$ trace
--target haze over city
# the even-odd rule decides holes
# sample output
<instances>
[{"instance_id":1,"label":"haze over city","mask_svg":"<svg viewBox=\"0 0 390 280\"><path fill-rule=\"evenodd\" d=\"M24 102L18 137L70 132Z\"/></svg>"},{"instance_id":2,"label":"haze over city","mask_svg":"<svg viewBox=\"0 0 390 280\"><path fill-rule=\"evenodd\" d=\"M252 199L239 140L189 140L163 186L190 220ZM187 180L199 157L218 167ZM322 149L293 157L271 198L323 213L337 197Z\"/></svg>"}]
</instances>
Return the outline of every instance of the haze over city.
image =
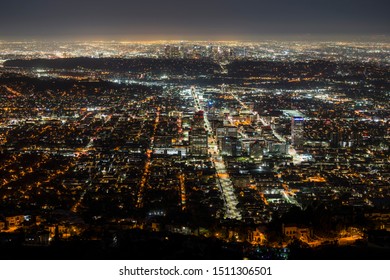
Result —
<instances>
[{"instance_id":1,"label":"haze over city","mask_svg":"<svg viewBox=\"0 0 390 280\"><path fill-rule=\"evenodd\" d=\"M369 40L373 36L388 36L390 32L390 20L388 16L389 2L384 0L365 1L361 0L350 0L312 1L306 0L290 1L286 0L270 1L245 0L239 1L228 0L224 1L186 1L172 0L160 1L156 0L138 1L115 0L111 1L70 0L66 1L50 1L46 0L28 1L2 1L0 5L1 12L0 23L0 39L49 39L54 38L152 40L259 40L266 38L306 38L317 39L322 37L339 39L364 37Z\"/></svg>"}]
</instances>

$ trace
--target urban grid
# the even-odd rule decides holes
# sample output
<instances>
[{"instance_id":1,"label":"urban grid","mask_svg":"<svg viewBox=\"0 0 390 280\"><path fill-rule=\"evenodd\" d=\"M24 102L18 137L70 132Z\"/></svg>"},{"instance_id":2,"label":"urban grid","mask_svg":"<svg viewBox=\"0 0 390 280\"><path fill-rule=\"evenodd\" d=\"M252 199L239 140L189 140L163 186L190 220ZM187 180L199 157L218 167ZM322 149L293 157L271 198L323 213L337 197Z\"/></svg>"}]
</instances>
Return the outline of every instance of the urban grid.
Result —
<instances>
[{"instance_id":1,"label":"urban grid","mask_svg":"<svg viewBox=\"0 0 390 280\"><path fill-rule=\"evenodd\" d=\"M388 259L390 255L390 75L390 44L385 42L341 42L275 41L270 40L259 42L229 41L162 41L150 42L100 41L30 41L26 42L0 41L0 254L3 259L336 259Z\"/></svg>"}]
</instances>

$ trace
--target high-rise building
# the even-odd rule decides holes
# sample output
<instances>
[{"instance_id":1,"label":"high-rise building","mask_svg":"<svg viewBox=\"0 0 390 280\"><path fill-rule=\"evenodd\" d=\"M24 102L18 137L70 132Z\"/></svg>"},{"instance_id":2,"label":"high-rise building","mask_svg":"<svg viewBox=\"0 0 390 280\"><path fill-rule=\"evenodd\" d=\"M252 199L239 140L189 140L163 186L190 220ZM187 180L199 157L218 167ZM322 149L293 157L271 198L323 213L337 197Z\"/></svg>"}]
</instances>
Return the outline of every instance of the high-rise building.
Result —
<instances>
[{"instance_id":1,"label":"high-rise building","mask_svg":"<svg viewBox=\"0 0 390 280\"><path fill-rule=\"evenodd\" d=\"M221 143L222 151L222 155L233 156L241 156L242 152L242 150L241 143L237 137L227 136L226 136L222 138Z\"/></svg>"},{"instance_id":2,"label":"high-rise building","mask_svg":"<svg viewBox=\"0 0 390 280\"><path fill-rule=\"evenodd\" d=\"M182 58L183 56L183 51L182 47L171 45L166 45L164 51L165 58L171 58L169 59L176 58Z\"/></svg>"},{"instance_id":3,"label":"high-rise building","mask_svg":"<svg viewBox=\"0 0 390 280\"><path fill-rule=\"evenodd\" d=\"M194 116L194 118L190 133L189 134L189 154L193 156L207 156L208 154L208 134L205 128L204 119L204 112L202 111L198 111Z\"/></svg>"},{"instance_id":4,"label":"high-rise building","mask_svg":"<svg viewBox=\"0 0 390 280\"><path fill-rule=\"evenodd\" d=\"M288 154L289 147L288 143L284 142L276 141L268 141L267 144L267 150L266 148L267 153L272 154L284 155Z\"/></svg>"},{"instance_id":5,"label":"high-rise building","mask_svg":"<svg viewBox=\"0 0 390 280\"><path fill-rule=\"evenodd\" d=\"M291 130L291 143L295 148L299 148L303 146L304 142L304 118L302 117L292 117Z\"/></svg>"},{"instance_id":6,"label":"high-rise building","mask_svg":"<svg viewBox=\"0 0 390 280\"><path fill-rule=\"evenodd\" d=\"M220 149L223 150L223 148L222 144L224 140L224 138L229 137L234 138L238 138L238 131L237 127L230 125L225 125L227 126L220 127L216 129L216 132L217 140Z\"/></svg>"}]
</instances>

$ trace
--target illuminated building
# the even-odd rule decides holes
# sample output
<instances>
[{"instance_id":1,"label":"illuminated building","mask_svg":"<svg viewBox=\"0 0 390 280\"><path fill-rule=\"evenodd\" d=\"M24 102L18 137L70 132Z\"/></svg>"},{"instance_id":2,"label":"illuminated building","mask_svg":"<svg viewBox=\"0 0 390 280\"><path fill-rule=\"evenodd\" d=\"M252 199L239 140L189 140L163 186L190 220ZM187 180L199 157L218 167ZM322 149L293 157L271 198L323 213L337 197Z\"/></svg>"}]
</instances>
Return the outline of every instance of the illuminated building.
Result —
<instances>
[{"instance_id":1,"label":"illuminated building","mask_svg":"<svg viewBox=\"0 0 390 280\"><path fill-rule=\"evenodd\" d=\"M267 152L271 154L277 154L284 155L288 154L288 144L285 142L279 142L269 141L268 143Z\"/></svg>"},{"instance_id":2,"label":"illuminated building","mask_svg":"<svg viewBox=\"0 0 390 280\"><path fill-rule=\"evenodd\" d=\"M292 117L291 130L291 141L293 146L297 148L303 147L302 146L304 142L304 118L302 117Z\"/></svg>"},{"instance_id":3,"label":"illuminated building","mask_svg":"<svg viewBox=\"0 0 390 280\"><path fill-rule=\"evenodd\" d=\"M189 134L189 153L193 156L207 156L208 154L208 135L206 130L204 126L204 113L203 111L199 111L195 114L194 118L193 123L191 130Z\"/></svg>"},{"instance_id":4,"label":"illuminated building","mask_svg":"<svg viewBox=\"0 0 390 280\"><path fill-rule=\"evenodd\" d=\"M223 136L221 143L222 149L222 153L223 155L234 156L239 156L242 154L241 151L242 150L240 141L239 140L237 137L225 136L224 138Z\"/></svg>"}]
</instances>

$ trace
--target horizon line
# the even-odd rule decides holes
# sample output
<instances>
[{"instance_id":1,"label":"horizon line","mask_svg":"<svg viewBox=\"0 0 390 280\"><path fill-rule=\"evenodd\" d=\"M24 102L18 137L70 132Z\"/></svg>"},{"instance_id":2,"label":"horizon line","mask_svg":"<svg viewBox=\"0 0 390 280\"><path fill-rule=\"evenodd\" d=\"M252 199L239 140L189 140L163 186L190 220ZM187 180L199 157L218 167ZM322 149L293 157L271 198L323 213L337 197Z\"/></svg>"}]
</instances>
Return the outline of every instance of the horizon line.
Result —
<instances>
[{"instance_id":1,"label":"horizon line","mask_svg":"<svg viewBox=\"0 0 390 280\"><path fill-rule=\"evenodd\" d=\"M237 43L241 42L252 43L258 43L266 41L307 42L371 42L390 43L390 34L363 34L359 35L345 34L307 34L268 34L252 36L219 36L213 36L211 39L209 35L201 36L187 36L158 35L138 36L140 35L132 36L118 36L114 35L91 36L18 36L3 36L5 37L0 36L0 42L77 42L105 42L128 43L146 43L181 42L204 42L227 43Z\"/></svg>"}]
</instances>

